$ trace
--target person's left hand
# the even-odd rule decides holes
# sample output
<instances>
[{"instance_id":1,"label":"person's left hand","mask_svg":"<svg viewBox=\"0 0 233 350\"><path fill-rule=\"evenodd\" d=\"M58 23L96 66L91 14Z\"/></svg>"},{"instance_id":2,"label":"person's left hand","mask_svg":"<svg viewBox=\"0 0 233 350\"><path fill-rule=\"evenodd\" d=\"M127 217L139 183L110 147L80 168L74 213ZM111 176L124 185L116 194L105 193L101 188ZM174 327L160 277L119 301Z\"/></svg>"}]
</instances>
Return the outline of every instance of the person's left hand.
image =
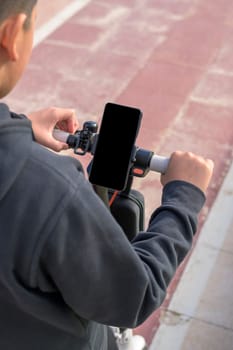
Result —
<instances>
[{"instance_id":1,"label":"person's left hand","mask_svg":"<svg viewBox=\"0 0 233 350\"><path fill-rule=\"evenodd\" d=\"M30 113L27 117L31 120L32 124L33 133L37 142L57 152L67 149L68 145L66 143L56 140L53 136L53 131L55 127L66 132L73 134L77 130L79 125L77 119L74 109L66 109L53 107L49 107L49 108Z\"/></svg>"}]
</instances>

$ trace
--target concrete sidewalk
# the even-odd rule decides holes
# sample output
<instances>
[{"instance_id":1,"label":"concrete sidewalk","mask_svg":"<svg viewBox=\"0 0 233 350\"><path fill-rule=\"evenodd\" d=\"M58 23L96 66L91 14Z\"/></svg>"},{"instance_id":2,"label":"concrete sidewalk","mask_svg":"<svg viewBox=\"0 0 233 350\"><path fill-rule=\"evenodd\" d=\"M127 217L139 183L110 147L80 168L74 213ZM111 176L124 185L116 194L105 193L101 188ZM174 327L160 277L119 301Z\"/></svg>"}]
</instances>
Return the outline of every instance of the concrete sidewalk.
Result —
<instances>
[{"instance_id":1,"label":"concrete sidewalk","mask_svg":"<svg viewBox=\"0 0 233 350\"><path fill-rule=\"evenodd\" d=\"M207 220L202 228L200 236L195 248L183 274L179 284L172 298L170 305L161 313L160 322L160 326L150 346L150 350L233 350L233 297L232 293L233 289L233 230L233 164L228 174L225 179Z\"/></svg>"}]
</instances>

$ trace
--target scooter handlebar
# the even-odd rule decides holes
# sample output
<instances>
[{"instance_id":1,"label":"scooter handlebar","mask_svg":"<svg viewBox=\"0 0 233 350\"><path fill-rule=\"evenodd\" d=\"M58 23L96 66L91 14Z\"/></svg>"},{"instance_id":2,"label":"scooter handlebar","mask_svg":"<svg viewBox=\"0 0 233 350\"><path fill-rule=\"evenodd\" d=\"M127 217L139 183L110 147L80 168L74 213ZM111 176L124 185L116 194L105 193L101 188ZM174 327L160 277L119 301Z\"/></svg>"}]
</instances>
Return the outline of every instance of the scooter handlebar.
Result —
<instances>
[{"instance_id":1,"label":"scooter handlebar","mask_svg":"<svg viewBox=\"0 0 233 350\"><path fill-rule=\"evenodd\" d=\"M151 158L149 166L149 170L151 171L158 172L162 174L163 174L166 172L168 165L170 159L166 157L157 155L153 155ZM53 134L54 138L62 142L67 142L68 138L69 138L70 134L61 130L57 129L54 129Z\"/></svg>"},{"instance_id":2,"label":"scooter handlebar","mask_svg":"<svg viewBox=\"0 0 233 350\"><path fill-rule=\"evenodd\" d=\"M170 159L170 158L162 156L157 155L153 155L150 162L149 167L150 170L153 171L158 172L162 174L164 174L166 172Z\"/></svg>"},{"instance_id":3,"label":"scooter handlebar","mask_svg":"<svg viewBox=\"0 0 233 350\"><path fill-rule=\"evenodd\" d=\"M68 138L70 134L69 133L58 129L54 129L53 131L53 135L56 140L57 138L57 140L62 142L67 143Z\"/></svg>"}]
</instances>

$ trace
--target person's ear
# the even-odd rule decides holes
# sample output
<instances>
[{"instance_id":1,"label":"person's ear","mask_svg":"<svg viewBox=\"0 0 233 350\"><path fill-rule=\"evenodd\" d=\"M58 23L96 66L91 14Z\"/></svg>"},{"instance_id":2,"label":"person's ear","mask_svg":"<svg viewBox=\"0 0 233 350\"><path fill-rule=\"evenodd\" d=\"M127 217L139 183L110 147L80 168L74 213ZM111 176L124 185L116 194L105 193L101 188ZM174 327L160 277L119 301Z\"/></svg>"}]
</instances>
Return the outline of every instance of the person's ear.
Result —
<instances>
[{"instance_id":1,"label":"person's ear","mask_svg":"<svg viewBox=\"0 0 233 350\"><path fill-rule=\"evenodd\" d=\"M25 21L27 17L26 14L21 13L10 17L4 21L1 27L0 42L0 46L5 49L6 52L10 60L15 61L17 61L19 56L18 54L17 43L18 36L19 36L22 30L24 30L23 26Z\"/></svg>"}]
</instances>

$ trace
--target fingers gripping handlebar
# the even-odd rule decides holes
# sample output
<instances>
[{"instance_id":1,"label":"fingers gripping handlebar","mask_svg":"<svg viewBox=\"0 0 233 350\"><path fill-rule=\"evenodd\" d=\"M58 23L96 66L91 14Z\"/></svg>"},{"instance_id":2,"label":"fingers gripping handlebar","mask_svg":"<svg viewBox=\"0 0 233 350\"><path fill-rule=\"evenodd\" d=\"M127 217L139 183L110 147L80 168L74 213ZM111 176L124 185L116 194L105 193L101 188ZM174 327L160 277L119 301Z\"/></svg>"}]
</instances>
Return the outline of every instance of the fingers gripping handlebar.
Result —
<instances>
[{"instance_id":1,"label":"fingers gripping handlebar","mask_svg":"<svg viewBox=\"0 0 233 350\"><path fill-rule=\"evenodd\" d=\"M93 121L84 123L84 126L82 130L78 130L75 134L70 134L66 132L62 131L58 129L54 129L53 134L54 138L60 141L68 144L70 148L74 149L74 153L80 155L84 155L88 152L94 155L95 151L95 146L98 138L97 129L97 124ZM169 162L169 158L163 156L155 155L154 152L146 150L141 148L135 147L134 157L132 160L132 175L139 177L143 177L150 171L158 172L163 174L166 172Z\"/></svg>"}]
</instances>

